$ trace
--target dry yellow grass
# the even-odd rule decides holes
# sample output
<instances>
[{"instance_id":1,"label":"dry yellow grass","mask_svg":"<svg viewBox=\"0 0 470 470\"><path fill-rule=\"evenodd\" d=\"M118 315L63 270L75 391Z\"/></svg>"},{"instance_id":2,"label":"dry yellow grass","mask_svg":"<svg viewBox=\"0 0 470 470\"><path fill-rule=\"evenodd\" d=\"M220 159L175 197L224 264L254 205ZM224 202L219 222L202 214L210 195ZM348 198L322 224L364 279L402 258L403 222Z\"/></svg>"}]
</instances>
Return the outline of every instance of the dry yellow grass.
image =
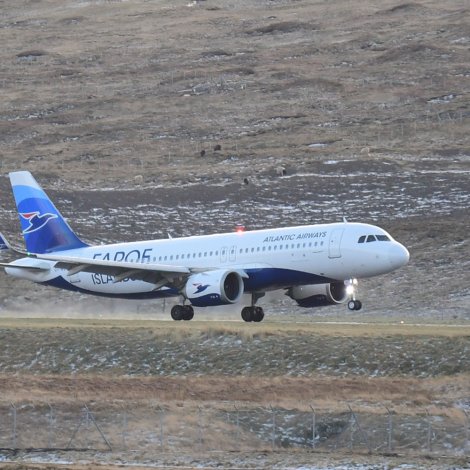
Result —
<instances>
[{"instance_id":1,"label":"dry yellow grass","mask_svg":"<svg viewBox=\"0 0 470 470\"><path fill-rule=\"evenodd\" d=\"M383 319L378 323L354 322L339 322L309 321L301 322L266 320L260 324L247 324L241 321L200 321L194 320L189 323L168 321L130 320L51 319L47 318L0 318L0 328L17 328L48 329L53 328L78 329L105 329L116 328L126 330L144 329L163 336L169 335L179 338L204 333L208 335L239 335L244 338L252 338L258 336L280 336L284 334L341 336L356 337L408 336L470 337L470 325L390 323L383 323Z\"/></svg>"}]
</instances>

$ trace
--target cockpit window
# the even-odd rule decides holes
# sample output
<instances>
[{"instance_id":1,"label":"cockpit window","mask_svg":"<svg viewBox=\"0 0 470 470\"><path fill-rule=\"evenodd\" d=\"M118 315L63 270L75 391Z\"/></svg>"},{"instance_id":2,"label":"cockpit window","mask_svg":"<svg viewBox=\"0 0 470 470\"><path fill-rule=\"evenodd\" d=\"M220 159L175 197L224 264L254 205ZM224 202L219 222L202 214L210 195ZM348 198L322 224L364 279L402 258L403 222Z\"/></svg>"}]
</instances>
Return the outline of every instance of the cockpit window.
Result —
<instances>
[{"instance_id":1,"label":"cockpit window","mask_svg":"<svg viewBox=\"0 0 470 470\"><path fill-rule=\"evenodd\" d=\"M377 240L380 241L390 241L390 238L386 235L376 235Z\"/></svg>"},{"instance_id":2,"label":"cockpit window","mask_svg":"<svg viewBox=\"0 0 470 470\"><path fill-rule=\"evenodd\" d=\"M358 243L370 242L379 241L391 241L389 237L386 235L362 235L364 236L360 236L358 240Z\"/></svg>"}]
</instances>

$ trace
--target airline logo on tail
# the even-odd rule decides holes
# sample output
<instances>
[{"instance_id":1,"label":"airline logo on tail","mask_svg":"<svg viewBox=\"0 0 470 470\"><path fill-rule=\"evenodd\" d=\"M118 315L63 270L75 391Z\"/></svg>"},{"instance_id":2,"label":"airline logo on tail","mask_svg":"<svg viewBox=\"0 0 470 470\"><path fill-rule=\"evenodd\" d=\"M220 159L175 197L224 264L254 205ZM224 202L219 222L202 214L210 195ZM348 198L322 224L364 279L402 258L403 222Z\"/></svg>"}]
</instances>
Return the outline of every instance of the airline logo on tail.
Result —
<instances>
[{"instance_id":1,"label":"airline logo on tail","mask_svg":"<svg viewBox=\"0 0 470 470\"><path fill-rule=\"evenodd\" d=\"M49 220L58 218L58 214L48 213L41 214L37 211L34 212L20 213L20 216L29 222L30 225L21 233L28 234L36 231L40 229L46 225L49 221Z\"/></svg>"}]
</instances>

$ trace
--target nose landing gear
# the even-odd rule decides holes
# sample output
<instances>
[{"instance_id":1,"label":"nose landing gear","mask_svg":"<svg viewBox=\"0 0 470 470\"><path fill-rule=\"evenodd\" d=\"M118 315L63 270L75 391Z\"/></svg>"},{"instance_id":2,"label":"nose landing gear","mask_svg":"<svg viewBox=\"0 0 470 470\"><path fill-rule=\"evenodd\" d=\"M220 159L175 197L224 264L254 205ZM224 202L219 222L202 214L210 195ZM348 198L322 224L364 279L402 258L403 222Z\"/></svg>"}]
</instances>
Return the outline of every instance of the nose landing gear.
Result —
<instances>
[{"instance_id":1,"label":"nose landing gear","mask_svg":"<svg viewBox=\"0 0 470 470\"><path fill-rule=\"evenodd\" d=\"M355 297L355 293L356 287L358 283L357 279L351 279L347 282L346 291L348 295L349 295L350 299L347 304L349 310L352 311L357 311L361 309L362 307L362 303L361 301L356 299Z\"/></svg>"},{"instance_id":2,"label":"nose landing gear","mask_svg":"<svg viewBox=\"0 0 470 470\"><path fill-rule=\"evenodd\" d=\"M348 309L352 311L356 310L360 310L362 307L362 302L358 300L353 300L353 299L348 301Z\"/></svg>"}]
</instances>

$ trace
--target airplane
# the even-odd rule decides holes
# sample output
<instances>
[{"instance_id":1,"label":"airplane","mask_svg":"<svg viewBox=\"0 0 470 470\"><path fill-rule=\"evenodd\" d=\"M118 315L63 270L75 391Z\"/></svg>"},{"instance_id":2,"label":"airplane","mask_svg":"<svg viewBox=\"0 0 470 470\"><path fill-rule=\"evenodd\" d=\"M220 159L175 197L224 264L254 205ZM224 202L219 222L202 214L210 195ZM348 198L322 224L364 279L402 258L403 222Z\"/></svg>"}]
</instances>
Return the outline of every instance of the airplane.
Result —
<instances>
[{"instance_id":1,"label":"airplane","mask_svg":"<svg viewBox=\"0 0 470 470\"><path fill-rule=\"evenodd\" d=\"M248 231L240 227L232 233L228 233L91 246L78 237L31 174L26 171L17 171L9 174L24 239L26 251L12 246L6 238L0 234L0 250L7 250L20 257L9 263L0 263L8 275L45 285L100 296L131 299L178 297L183 301L171 307L172 320L191 320L194 316L194 307L212 307L239 303L245 293L251 295L251 303L241 308L241 318L247 322L261 322L264 317L264 309L256 304L268 291L281 289L300 306L308 308L347 303L349 310L360 310L363 304L354 296L358 279L371 277L391 272L407 264L409 257L408 250L383 229L370 224L349 222L344 218L342 222Z\"/></svg>"}]
</instances>

